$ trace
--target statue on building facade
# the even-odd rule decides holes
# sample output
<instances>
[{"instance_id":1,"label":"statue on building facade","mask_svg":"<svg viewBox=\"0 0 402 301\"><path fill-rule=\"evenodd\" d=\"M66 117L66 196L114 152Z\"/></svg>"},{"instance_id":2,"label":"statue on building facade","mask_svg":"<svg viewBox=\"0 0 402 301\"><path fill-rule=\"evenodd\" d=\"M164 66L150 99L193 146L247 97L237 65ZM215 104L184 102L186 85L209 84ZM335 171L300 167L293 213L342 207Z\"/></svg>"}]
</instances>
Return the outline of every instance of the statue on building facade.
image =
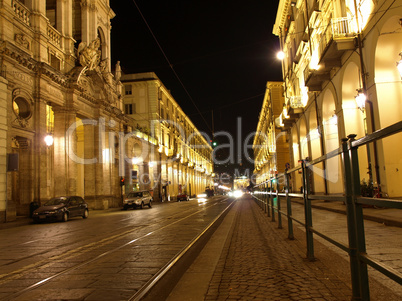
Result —
<instances>
[{"instance_id":1,"label":"statue on building facade","mask_svg":"<svg viewBox=\"0 0 402 301\"><path fill-rule=\"evenodd\" d=\"M91 42L87 46L86 42L81 42L78 47L78 55L80 64L88 70L91 71L95 70L99 65L101 59L100 40L101 39L97 38Z\"/></svg>"}]
</instances>

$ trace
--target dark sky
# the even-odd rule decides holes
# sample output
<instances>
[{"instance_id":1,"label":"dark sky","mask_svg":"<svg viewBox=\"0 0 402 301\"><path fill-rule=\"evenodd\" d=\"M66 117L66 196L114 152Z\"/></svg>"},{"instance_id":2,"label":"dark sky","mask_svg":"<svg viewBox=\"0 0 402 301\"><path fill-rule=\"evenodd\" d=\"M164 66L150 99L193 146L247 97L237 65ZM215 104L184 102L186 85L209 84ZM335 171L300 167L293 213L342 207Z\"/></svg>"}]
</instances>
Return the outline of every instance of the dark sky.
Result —
<instances>
[{"instance_id":1,"label":"dark sky","mask_svg":"<svg viewBox=\"0 0 402 301\"><path fill-rule=\"evenodd\" d=\"M256 130L260 111L267 81L280 81L282 77L280 62L276 60L276 54L279 49L279 40L272 32L278 5L278 0L164 0L110 0L110 4L116 16L112 21L112 65L120 61L124 73L154 72L171 92L176 101L190 118L198 129L211 135L211 131L228 131L236 138L238 116L241 117L243 137ZM253 167L243 160L242 168ZM147 23L142 19L139 9ZM224 138L217 137L218 141ZM229 142L219 141L223 144Z\"/></svg>"}]
</instances>

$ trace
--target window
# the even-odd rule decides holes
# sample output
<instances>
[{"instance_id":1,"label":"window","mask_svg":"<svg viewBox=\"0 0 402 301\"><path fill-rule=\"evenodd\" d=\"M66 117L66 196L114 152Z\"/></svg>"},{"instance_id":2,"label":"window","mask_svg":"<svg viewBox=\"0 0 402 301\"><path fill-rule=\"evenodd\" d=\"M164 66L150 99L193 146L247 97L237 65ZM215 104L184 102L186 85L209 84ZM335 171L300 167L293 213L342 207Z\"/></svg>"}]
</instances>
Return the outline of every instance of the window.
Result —
<instances>
[{"instance_id":1,"label":"window","mask_svg":"<svg viewBox=\"0 0 402 301\"><path fill-rule=\"evenodd\" d=\"M51 62L50 60L50 65L57 70L61 71L61 65L60 61L55 55L51 54L50 58Z\"/></svg>"},{"instance_id":2,"label":"window","mask_svg":"<svg viewBox=\"0 0 402 301\"><path fill-rule=\"evenodd\" d=\"M55 0L46 0L46 16L49 20L51 26L55 28L56 28L57 20L56 14L57 10L57 1Z\"/></svg>"},{"instance_id":3,"label":"window","mask_svg":"<svg viewBox=\"0 0 402 301\"><path fill-rule=\"evenodd\" d=\"M125 95L132 95L132 86L130 85L124 85L125 91Z\"/></svg>"},{"instance_id":4,"label":"window","mask_svg":"<svg viewBox=\"0 0 402 301\"><path fill-rule=\"evenodd\" d=\"M125 104L125 114L131 115L132 113L133 115L133 104Z\"/></svg>"},{"instance_id":5,"label":"window","mask_svg":"<svg viewBox=\"0 0 402 301\"><path fill-rule=\"evenodd\" d=\"M21 97L18 97L13 100L13 110L16 115L17 116L22 119L28 119L30 118L32 114L31 109L29 102L25 99Z\"/></svg>"}]
</instances>

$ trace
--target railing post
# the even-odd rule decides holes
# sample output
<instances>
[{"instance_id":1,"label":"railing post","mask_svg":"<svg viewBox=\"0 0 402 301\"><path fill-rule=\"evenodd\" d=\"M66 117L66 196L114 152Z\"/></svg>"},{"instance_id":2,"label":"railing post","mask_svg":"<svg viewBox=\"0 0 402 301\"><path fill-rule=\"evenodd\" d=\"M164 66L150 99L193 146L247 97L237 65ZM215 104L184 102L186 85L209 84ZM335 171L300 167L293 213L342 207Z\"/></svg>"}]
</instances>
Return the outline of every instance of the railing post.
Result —
<instances>
[{"instance_id":1,"label":"railing post","mask_svg":"<svg viewBox=\"0 0 402 301\"><path fill-rule=\"evenodd\" d=\"M264 182L263 185L262 193L263 207L264 212L267 213L266 200L266 182Z\"/></svg>"},{"instance_id":2,"label":"railing post","mask_svg":"<svg viewBox=\"0 0 402 301\"><path fill-rule=\"evenodd\" d=\"M270 188L271 186L270 193L271 206L272 218L272 222L275 222L275 214L274 205L273 188L273 179L275 179L271 177L270 180Z\"/></svg>"},{"instance_id":3,"label":"railing post","mask_svg":"<svg viewBox=\"0 0 402 301\"><path fill-rule=\"evenodd\" d=\"M287 168L285 171L285 181L286 187L285 194L286 192L287 211L288 230L288 238L291 240L295 239L294 238L293 227L292 212L291 205L291 201L289 195L290 186L289 175L287 172Z\"/></svg>"},{"instance_id":4,"label":"railing post","mask_svg":"<svg viewBox=\"0 0 402 301\"><path fill-rule=\"evenodd\" d=\"M280 229L284 228L282 226L282 221L281 210L281 206L279 194L279 185L278 174L276 174L276 197L277 201L278 217L278 228Z\"/></svg>"},{"instance_id":5,"label":"railing post","mask_svg":"<svg viewBox=\"0 0 402 301\"><path fill-rule=\"evenodd\" d=\"M307 258L311 261L315 260L314 253L314 249L313 232L311 231L312 227L312 213L311 202L309 199L309 194L310 190L309 183L309 171L306 165L306 161L302 159L302 165L303 187L303 195L305 211L305 228L306 234L307 254Z\"/></svg>"},{"instance_id":6,"label":"railing post","mask_svg":"<svg viewBox=\"0 0 402 301\"><path fill-rule=\"evenodd\" d=\"M267 216L269 217L271 216L270 212L269 201L269 193L268 182L268 178L266 181L265 197L265 202L267 210Z\"/></svg>"},{"instance_id":7,"label":"railing post","mask_svg":"<svg viewBox=\"0 0 402 301\"><path fill-rule=\"evenodd\" d=\"M267 216L270 217L271 217L271 213L270 213L272 208L270 208L270 187L268 187L269 180L267 178L267 184L266 195L267 211Z\"/></svg>"},{"instance_id":8,"label":"railing post","mask_svg":"<svg viewBox=\"0 0 402 301\"><path fill-rule=\"evenodd\" d=\"M344 171L345 198L348 229L349 249L352 289L352 300L370 300L367 265L359 259L359 255L366 252L363 214L362 207L355 203L357 195L360 195L360 181L357 148L352 148L347 138L342 138L342 160ZM354 140L355 135L349 135L350 141Z\"/></svg>"}]
</instances>

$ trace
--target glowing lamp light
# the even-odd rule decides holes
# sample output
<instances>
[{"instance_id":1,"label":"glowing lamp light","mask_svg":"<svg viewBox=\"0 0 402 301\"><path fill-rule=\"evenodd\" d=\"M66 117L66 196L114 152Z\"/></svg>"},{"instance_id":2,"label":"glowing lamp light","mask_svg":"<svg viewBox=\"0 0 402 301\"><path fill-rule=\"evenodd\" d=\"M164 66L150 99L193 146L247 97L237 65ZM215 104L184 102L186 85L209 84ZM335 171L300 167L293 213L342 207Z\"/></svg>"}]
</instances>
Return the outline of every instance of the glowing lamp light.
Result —
<instances>
[{"instance_id":1,"label":"glowing lamp light","mask_svg":"<svg viewBox=\"0 0 402 301\"><path fill-rule=\"evenodd\" d=\"M357 96L355 96L355 100L358 107L361 111L364 111L365 108L366 96L362 91L363 90L359 89L358 92Z\"/></svg>"},{"instance_id":2,"label":"glowing lamp light","mask_svg":"<svg viewBox=\"0 0 402 301\"><path fill-rule=\"evenodd\" d=\"M283 51L279 51L277 54L277 59L282 60L285 58L285 53Z\"/></svg>"},{"instance_id":3,"label":"glowing lamp light","mask_svg":"<svg viewBox=\"0 0 402 301\"><path fill-rule=\"evenodd\" d=\"M132 158L132 163L133 165L137 165L141 163L142 162L141 158L135 157Z\"/></svg>"},{"instance_id":4,"label":"glowing lamp light","mask_svg":"<svg viewBox=\"0 0 402 301\"><path fill-rule=\"evenodd\" d=\"M401 58L397 63L396 61L397 68L399 72L401 78L402 80L402 52L400 52L399 55Z\"/></svg>"},{"instance_id":5,"label":"glowing lamp light","mask_svg":"<svg viewBox=\"0 0 402 301\"><path fill-rule=\"evenodd\" d=\"M47 146L49 146L53 145L54 139L52 135L50 134L48 134L44 139L45 142Z\"/></svg>"}]
</instances>

